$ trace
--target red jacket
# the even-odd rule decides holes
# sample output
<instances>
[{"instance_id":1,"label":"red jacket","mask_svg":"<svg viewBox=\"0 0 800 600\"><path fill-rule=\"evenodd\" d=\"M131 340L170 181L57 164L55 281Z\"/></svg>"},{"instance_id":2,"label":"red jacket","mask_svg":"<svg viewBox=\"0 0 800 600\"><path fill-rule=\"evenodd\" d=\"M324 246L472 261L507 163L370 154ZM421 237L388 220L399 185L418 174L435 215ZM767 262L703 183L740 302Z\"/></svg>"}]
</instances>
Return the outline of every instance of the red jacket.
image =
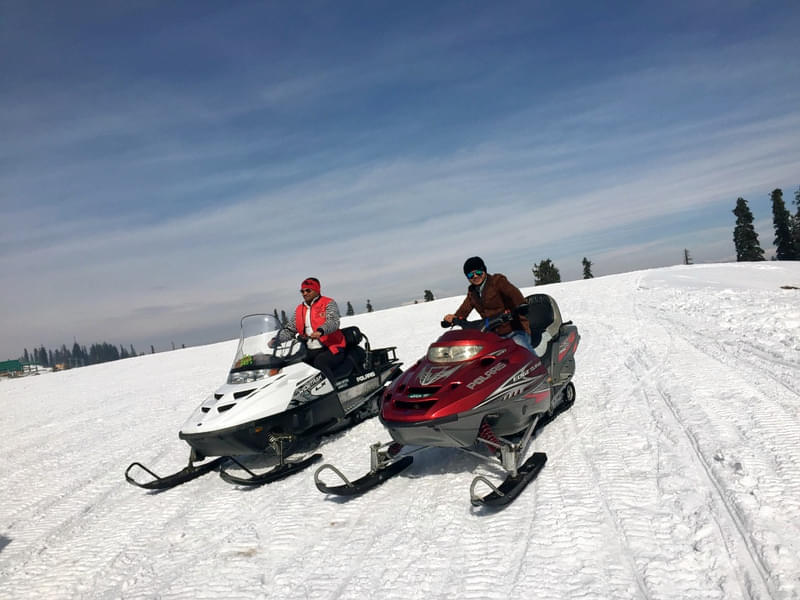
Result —
<instances>
[{"instance_id":1,"label":"red jacket","mask_svg":"<svg viewBox=\"0 0 800 600\"><path fill-rule=\"evenodd\" d=\"M317 300L313 302L310 308L311 312L310 320L312 329L316 330L323 327L327 319L326 314L326 309L332 299L321 295ZM342 331L338 328L330 334L320 336L319 342L330 350L332 354L336 354L347 345ZM296 307L295 320L295 327L298 333L305 334L305 322L307 305L302 303Z\"/></svg>"}]
</instances>

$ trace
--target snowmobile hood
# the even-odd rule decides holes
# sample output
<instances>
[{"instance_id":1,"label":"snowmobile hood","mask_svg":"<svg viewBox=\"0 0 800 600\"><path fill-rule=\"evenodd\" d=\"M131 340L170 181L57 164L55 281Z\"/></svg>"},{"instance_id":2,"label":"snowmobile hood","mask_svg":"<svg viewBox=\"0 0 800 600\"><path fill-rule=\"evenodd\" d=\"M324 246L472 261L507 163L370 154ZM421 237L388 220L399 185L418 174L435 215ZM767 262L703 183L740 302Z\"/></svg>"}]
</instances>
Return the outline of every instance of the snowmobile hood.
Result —
<instances>
[{"instance_id":1,"label":"snowmobile hood","mask_svg":"<svg viewBox=\"0 0 800 600\"><path fill-rule=\"evenodd\" d=\"M316 376L318 372L304 363L287 366L276 374L255 381L235 384L225 383L206 399L190 416L181 428L181 433L194 434L226 429L277 414L287 410L299 386L305 380ZM322 380L319 391L315 389L313 393L334 391L327 380Z\"/></svg>"},{"instance_id":2,"label":"snowmobile hood","mask_svg":"<svg viewBox=\"0 0 800 600\"><path fill-rule=\"evenodd\" d=\"M506 400L546 379L547 371L538 358L514 342L491 333L458 330L447 332L429 347L428 353L393 383L384 394L380 419L386 423L401 422L406 423L449 418L473 410L495 400ZM461 347L478 348L470 358L446 362L438 359L447 354L437 349Z\"/></svg>"}]
</instances>

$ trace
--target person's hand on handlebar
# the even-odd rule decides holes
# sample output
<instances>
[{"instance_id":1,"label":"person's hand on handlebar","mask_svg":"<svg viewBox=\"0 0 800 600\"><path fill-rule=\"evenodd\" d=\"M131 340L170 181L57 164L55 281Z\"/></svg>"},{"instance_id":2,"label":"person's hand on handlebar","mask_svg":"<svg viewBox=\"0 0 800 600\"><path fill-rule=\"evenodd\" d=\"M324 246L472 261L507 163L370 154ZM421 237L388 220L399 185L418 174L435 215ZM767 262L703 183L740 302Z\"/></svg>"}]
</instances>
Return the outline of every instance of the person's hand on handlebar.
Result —
<instances>
[{"instance_id":1,"label":"person's hand on handlebar","mask_svg":"<svg viewBox=\"0 0 800 600\"><path fill-rule=\"evenodd\" d=\"M444 316L440 324L442 328L448 328L457 325L464 327L467 325L467 321L458 317L453 314L449 314Z\"/></svg>"}]
</instances>

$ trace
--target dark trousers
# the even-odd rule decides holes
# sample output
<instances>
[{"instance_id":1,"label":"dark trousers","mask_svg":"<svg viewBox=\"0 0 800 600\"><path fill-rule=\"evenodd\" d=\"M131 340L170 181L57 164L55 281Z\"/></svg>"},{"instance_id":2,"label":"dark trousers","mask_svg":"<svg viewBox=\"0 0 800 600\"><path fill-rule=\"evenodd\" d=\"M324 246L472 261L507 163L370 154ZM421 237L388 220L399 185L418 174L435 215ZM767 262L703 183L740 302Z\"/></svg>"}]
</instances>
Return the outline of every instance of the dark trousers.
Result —
<instances>
[{"instance_id":1,"label":"dark trousers","mask_svg":"<svg viewBox=\"0 0 800 600\"><path fill-rule=\"evenodd\" d=\"M304 362L320 370L331 382L335 386L334 370L343 363L346 357L346 352L343 348L336 354L331 353L328 348L308 350L307 355Z\"/></svg>"}]
</instances>

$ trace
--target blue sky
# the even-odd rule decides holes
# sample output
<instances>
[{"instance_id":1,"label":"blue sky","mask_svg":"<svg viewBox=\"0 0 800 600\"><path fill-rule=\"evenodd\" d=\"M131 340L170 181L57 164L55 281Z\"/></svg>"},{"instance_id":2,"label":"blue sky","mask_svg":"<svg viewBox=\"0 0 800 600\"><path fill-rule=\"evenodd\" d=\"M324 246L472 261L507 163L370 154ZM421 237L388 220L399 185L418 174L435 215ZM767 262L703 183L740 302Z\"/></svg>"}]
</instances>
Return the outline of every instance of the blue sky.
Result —
<instances>
[{"instance_id":1,"label":"blue sky","mask_svg":"<svg viewBox=\"0 0 800 600\"><path fill-rule=\"evenodd\" d=\"M592 259L594 275L679 263L686 247L697 262L735 260L732 235L736 197L748 199L763 247L772 246L769 191L780 186L789 207L800 182L800 4L791 1L430 3L328 2L0 2L0 360L34 347L102 341L148 350L234 338L241 313L290 309L299 301L298 284L308 274L322 279L323 292L361 312L368 297L377 309L398 305L432 290L437 298L464 292L463 259L476 253L522 288L533 284L531 265L550 257L567 280L581 277L581 257Z\"/></svg>"}]
</instances>

